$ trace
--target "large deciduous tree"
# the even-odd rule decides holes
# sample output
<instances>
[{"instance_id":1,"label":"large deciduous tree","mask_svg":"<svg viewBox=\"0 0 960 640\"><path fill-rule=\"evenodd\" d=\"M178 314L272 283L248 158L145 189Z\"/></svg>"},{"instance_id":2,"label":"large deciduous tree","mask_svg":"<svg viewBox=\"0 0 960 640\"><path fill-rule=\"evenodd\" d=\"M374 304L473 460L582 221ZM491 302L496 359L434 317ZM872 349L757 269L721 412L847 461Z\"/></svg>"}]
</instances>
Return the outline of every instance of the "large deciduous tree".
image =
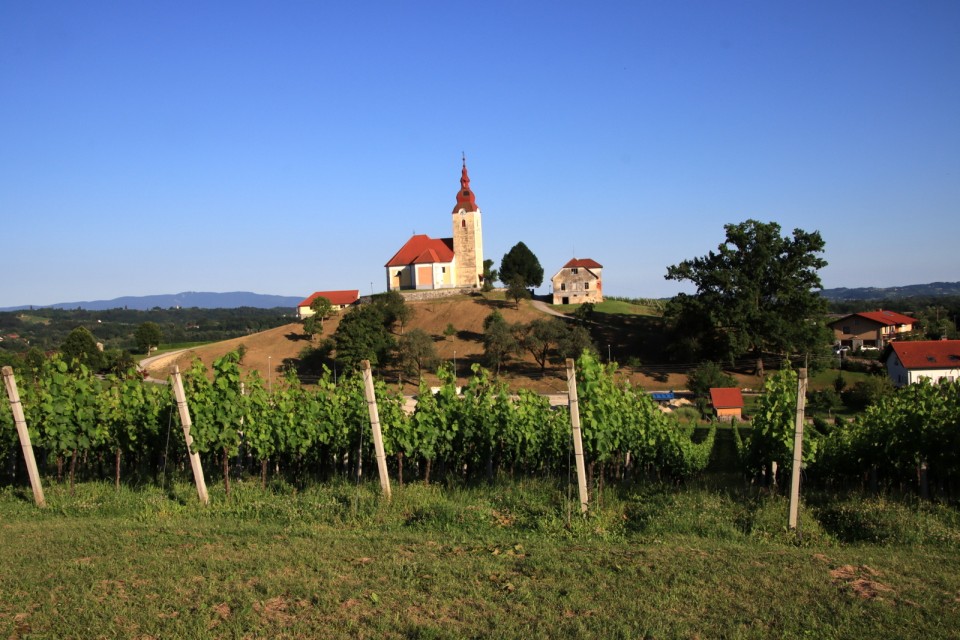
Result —
<instances>
[{"instance_id":1,"label":"large deciduous tree","mask_svg":"<svg viewBox=\"0 0 960 640\"><path fill-rule=\"evenodd\" d=\"M322 334L324 320L330 316L333 312L333 306L329 299L323 296L319 296L310 303L310 308L313 314L305 318L303 322L305 333L311 337L316 334Z\"/></svg>"},{"instance_id":2,"label":"large deciduous tree","mask_svg":"<svg viewBox=\"0 0 960 640\"><path fill-rule=\"evenodd\" d=\"M822 286L818 273L827 263L820 255L824 250L824 242L819 233L795 229L791 237L782 237L779 224L748 220L739 224L725 224L726 239L715 252L668 267L665 279L692 282L696 287L695 294L679 294L668 306L666 314L671 326L675 343L687 351L682 356L716 358L730 361L749 354L757 358L758 373L763 371L762 354L769 353L786 355L816 352L828 339L824 319L827 301L818 294Z\"/></svg>"},{"instance_id":3,"label":"large deciduous tree","mask_svg":"<svg viewBox=\"0 0 960 640\"><path fill-rule=\"evenodd\" d=\"M151 349L159 346L162 336L161 328L156 322L148 321L139 325L134 333L134 337L138 350L148 355Z\"/></svg>"},{"instance_id":4,"label":"large deciduous tree","mask_svg":"<svg viewBox=\"0 0 960 640\"><path fill-rule=\"evenodd\" d=\"M501 282L510 284L516 276L521 277L525 285L532 288L538 287L542 284L544 273L539 261L529 248L522 242L518 242L502 258L498 276Z\"/></svg>"},{"instance_id":5,"label":"large deciduous tree","mask_svg":"<svg viewBox=\"0 0 960 640\"><path fill-rule=\"evenodd\" d=\"M71 331L60 348L64 360L72 367L83 365L94 371L99 371L104 365L104 356L93 334L85 327L80 326Z\"/></svg>"}]
</instances>

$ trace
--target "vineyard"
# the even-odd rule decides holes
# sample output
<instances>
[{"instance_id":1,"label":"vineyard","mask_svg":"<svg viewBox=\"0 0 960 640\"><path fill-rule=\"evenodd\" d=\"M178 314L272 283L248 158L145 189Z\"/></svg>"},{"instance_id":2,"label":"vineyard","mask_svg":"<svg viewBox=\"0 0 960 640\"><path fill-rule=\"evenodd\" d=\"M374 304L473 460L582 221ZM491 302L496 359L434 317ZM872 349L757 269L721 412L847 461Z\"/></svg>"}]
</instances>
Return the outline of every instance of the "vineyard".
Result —
<instances>
[{"instance_id":1,"label":"vineyard","mask_svg":"<svg viewBox=\"0 0 960 640\"><path fill-rule=\"evenodd\" d=\"M210 373L198 361L183 378L192 422L193 449L201 455L205 469L216 469L228 492L231 477L256 472L265 486L272 473L297 486L341 476L354 477L372 466L373 447L361 376L342 377L335 383L329 373L308 389L291 376L269 387L256 372L241 379L236 352L216 360ZM414 479L429 483L438 476L469 480L492 479L496 474L561 476L568 471L571 427L567 408L553 409L545 397L523 390L514 395L477 365L466 385L458 389L451 371L440 369L442 385L435 395L422 387L413 413L405 411L406 399L378 381L375 387L386 453L391 458L391 472L401 484ZM19 386L25 418L42 465L59 479L112 477L117 485L124 481L158 481L161 476L181 469L187 453L182 438L170 437L179 420L169 386L142 382L139 376L97 378L81 365L73 370L56 357L46 362L34 380L20 380ZM700 443L693 442L692 432L661 411L645 392L616 382L612 370L586 353L578 363L584 445L591 478L618 477L637 471L664 479L681 479L706 468L712 447L714 430ZM3 411L3 441L8 459L16 452L16 434L10 412Z\"/></svg>"},{"instance_id":2,"label":"vineyard","mask_svg":"<svg viewBox=\"0 0 960 640\"><path fill-rule=\"evenodd\" d=\"M229 495L230 479L258 475L263 486L275 475L296 487L340 477L359 477L364 469L375 469L369 419L361 376L342 376L335 382L328 373L308 389L292 375L268 385L256 372L242 377L235 352L216 360L210 372L198 360L183 378L192 424L193 448L201 457L206 473L223 482ZM407 399L378 380L374 388L391 475L400 483L451 478L468 482L507 476L563 477L571 471L570 415L566 407L552 408L544 397L525 390L514 394L476 364L466 384L460 389L448 368L438 371L442 384L437 394L421 387L414 411L406 411ZM159 482L183 470L187 454L170 386L146 383L138 375L98 377L53 357L31 378L18 380L23 410L43 474L64 480L112 478L115 483ZM915 487L923 494L954 495L960 460L960 382L914 385L870 408L855 421L810 429L804 446L804 465L808 481L849 485L869 481L872 487ZM717 425L698 432L661 411L647 393L615 377L615 369L586 352L576 363L584 448L590 487L601 487L605 480L681 481L705 471L712 455ZM796 396L796 373L784 369L769 378L751 429L734 429L740 473L774 483L769 464L776 462L781 474L790 469ZM0 446L9 465L4 482L24 478L12 413L0 411Z\"/></svg>"}]
</instances>

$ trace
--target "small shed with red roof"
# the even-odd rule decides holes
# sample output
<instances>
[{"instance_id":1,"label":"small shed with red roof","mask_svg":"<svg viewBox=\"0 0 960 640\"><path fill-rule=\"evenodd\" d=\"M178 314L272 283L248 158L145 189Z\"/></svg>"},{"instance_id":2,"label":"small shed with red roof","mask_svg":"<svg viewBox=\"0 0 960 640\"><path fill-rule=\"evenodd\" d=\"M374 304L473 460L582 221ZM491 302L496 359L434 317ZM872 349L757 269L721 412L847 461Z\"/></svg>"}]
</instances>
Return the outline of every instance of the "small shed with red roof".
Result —
<instances>
[{"instance_id":1,"label":"small shed with red roof","mask_svg":"<svg viewBox=\"0 0 960 640\"><path fill-rule=\"evenodd\" d=\"M602 265L590 258L582 259L573 258L564 265L551 279L553 290L553 304L569 304L598 303L603 301L602 282Z\"/></svg>"},{"instance_id":2,"label":"small shed with red roof","mask_svg":"<svg viewBox=\"0 0 960 640\"><path fill-rule=\"evenodd\" d=\"M315 292L306 298L297 305L297 313L300 320L314 315L311 305L316 299L322 297L328 299L334 310L341 310L357 303L359 299L359 290L339 290L337 291L319 291Z\"/></svg>"},{"instance_id":3,"label":"small shed with red roof","mask_svg":"<svg viewBox=\"0 0 960 640\"><path fill-rule=\"evenodd\" d=\"M710 388L711 402L714 408L715 414L719 420L726 421L741 420L744 403L740 388Z\"/></svg>"}]
</instances>

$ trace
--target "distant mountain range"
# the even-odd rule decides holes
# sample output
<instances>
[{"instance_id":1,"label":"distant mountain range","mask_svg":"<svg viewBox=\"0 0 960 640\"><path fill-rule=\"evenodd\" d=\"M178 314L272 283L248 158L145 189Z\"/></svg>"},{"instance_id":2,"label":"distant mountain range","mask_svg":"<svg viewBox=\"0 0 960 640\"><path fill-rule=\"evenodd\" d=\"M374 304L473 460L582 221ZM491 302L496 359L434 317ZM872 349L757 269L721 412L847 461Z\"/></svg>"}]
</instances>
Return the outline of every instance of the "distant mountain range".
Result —
<instances>
[{"instance_id":1,"label":"distant mountain range","mask_svg":"<svg viewBox=\"0 0 960 640\"><path fill-rule=\"evenodd\" d=\"M293 309L304 298L298 297L259 294L248 292L183 292L176 294L167 294L143 296L128 296L107 300L68 302L49 305L27 305L0 309L0 311L14 311L31 308L81 309L95 311L122 308L137 310L148 310L158 307L164 309L177 307L188 308L231 308L248 307L268 309L282 307Z\"/></svg>"},{"instance_id":2,"label":"distant mountain range","mask_svg":"<svg viewBox=\"0 0 960 640\"><path fill-rule=\"evenodd\" d=\"M831 300L889 300L912 297L960 296L960 282L933 282L935 283L910 285L898 287L879 288L875 287L825 289L820 293L824 297Z\"/></svg>"},{"instance_id":3,"label":"distant mountain range","mask_svg":"<svg viewBox=\"0 0 960 640\"><path fill-rule=\"evenodd\" d=\"M269 309L278 307L293 308L304 298L244 292L182 292L177 294L167 294L144 296L127 296L109 300L66 302L49 305L24 305L16 307L0 308L0 311L14 311L31 308L81 309L94 311L121 308L137 310L149 310L157 307L164 309L177 307L190 308L229 308L248 307ZM935 282L931 283L883 288L873 287L824 289L820 294L824 297L831 300L887 300L918 296L960 296L960 282Z\"/></svg>"}]
</instances>

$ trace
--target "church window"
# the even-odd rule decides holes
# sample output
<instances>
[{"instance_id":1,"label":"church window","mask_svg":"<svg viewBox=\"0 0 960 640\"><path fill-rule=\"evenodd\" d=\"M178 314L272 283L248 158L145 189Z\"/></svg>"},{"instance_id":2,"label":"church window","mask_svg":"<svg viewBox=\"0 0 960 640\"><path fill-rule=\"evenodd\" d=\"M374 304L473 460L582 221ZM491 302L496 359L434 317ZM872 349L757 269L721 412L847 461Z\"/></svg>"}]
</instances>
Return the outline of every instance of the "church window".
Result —
<instances>
[{"instance_id":1,"label":"church window","mask_svg":"<svg viewBox=\"0 0 960 640\"><path fill-rule=\"evenodd\" d=\"M461 226L462 228L466 228L466 221L467 220L463 219L461 221Z\"/></svg>"}]
</instances>

